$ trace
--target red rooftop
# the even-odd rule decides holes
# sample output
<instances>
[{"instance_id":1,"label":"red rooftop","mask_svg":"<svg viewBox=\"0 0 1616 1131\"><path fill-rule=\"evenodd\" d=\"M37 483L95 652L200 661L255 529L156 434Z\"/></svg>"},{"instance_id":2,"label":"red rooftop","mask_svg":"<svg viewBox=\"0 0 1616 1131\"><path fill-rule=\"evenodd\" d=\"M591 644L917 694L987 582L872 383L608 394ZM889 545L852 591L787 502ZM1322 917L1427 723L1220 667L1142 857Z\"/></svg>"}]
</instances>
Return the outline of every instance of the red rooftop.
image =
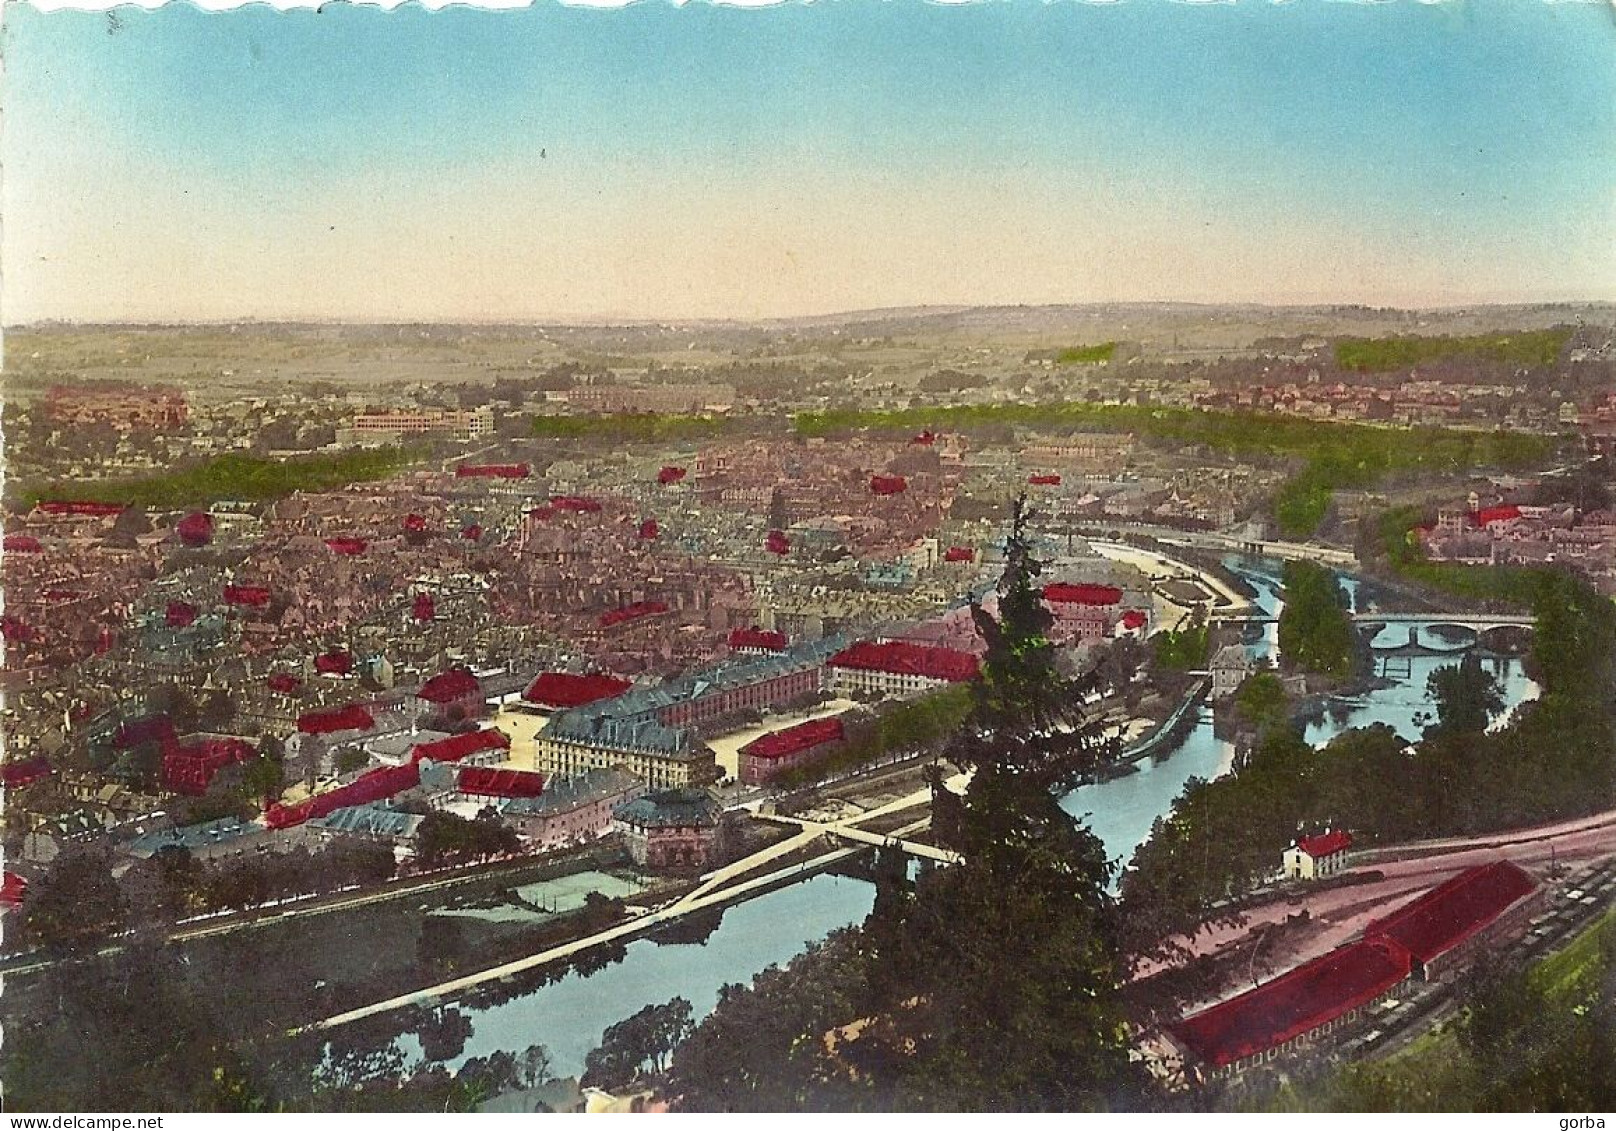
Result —
<instances>
[{"instance_id":1,"label":"red rooftop","mask_svg":"<svg viewBox=\"0 0 1616 1131\"><path fill-rule=\"evenodd\" d=\"M544 789L545 777L538 772L478 766L467 766L460 770L457 786L460 793L473 795L515 798L540 796Z\"/></svg>"},{"instance_id":2,"label":"red rooftop","mask_svg":"<svg viewBox=\"0 0 1616 1131\"><path fill-rule=\"evenodd\" d=\"M530 474L530 465L525 463L506 465L459 465L456 469L456 477L499 478L527 478Z\"/></svg>"},{"instance_id":3,"label":"red rooftop","mask_svg":"<svg viewBox=\"0 0 1616 1131\"><path fill-rule=\"evenodd\" d=\"M558 709L573 708L621 694L631 687L630 681L604 674L577 674L558 672L546 672L537 677L522 694L525 701L538 705Z\"/></svg>"},{"instance_id":4,"label":"red rooftop","mask_svg":"<svg viewBox=\"0 0 1616 1131\"><path fill-rule=\"evenodd\" d=\"M647 600L633 603L605 613L599 619L600 627L611 627L624 623L664 614L670 611L668 605L663 602L654 600Z\"/></svg>"},{"instance_id":5,"label":"red rooftop","mask_svg":"<svg viewBox=\"0 0 1616 1131\"><path fill-rule=\"evenodd\" d=\"M971 654L946 648L895 641L879 643L867 641L857 643L830 657L829 666L907 675L952 682L968 681L976 677L979 670L978 658Z\"/></svg>"},{"instance_id":6,"label":"red rooftop","mask_svg":"<svg viewBox=\"0 0 1616 1131\"><path fill-rule=\"evenodd\" d=\"M374 720L368 711L360 705L351 704L344 707L308 712L298 716L297 725L301 732L313 734L326 734L347 730L368 730L374 726Z\"/></svg>"},{"instance_id":7,"label":"red rooftop","mask_svg":"<svg viewBox=\"0 0 1616 1131\"><path fill-rule=\"evenodd\" d=\"M1042 592L1045 600L1058 603L1070 603L1094 606L1106 606L1118 604L1123 596L1122 589L1111 586L1094 584L1079 584L1055 583L1044 587Z\"/></svg>"},{"instance_id":8,"label":"red rooftop","mask_svg":"<svg viewBox=\"0 0 1616 1131\"><path fill-rule=\"evenodd\" d=\"M500 731L493 729L485 729L451 736L436 741L417 744L413 749L411 760L417 762L424 760L439 762L455 762L474 754L491 750L509 750L510 739Z\"/></svg>"}]
</instances>

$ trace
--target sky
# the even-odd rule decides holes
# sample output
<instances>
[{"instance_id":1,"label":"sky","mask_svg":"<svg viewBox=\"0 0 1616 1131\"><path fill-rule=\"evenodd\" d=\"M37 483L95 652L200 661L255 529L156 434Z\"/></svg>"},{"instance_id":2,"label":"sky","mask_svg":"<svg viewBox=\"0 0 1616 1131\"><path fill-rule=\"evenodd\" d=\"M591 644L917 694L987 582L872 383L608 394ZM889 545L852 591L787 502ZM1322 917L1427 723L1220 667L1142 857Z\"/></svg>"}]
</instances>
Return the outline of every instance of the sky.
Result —
<instances>
[{"instance_id":1,"label":"sky","mask_svg":"<svg viewBox=\"0 0 1616 1131\"><path fill-rule=\"evenodd\" d=\"M755 9L649 0L613 11L545 3L513 11L327 6L310 9L48 11L6 3L0 163L0 320L483 320L756 318L923 304L1027 304L1157 300L1426 306L1616 298L1616 20L1609 5L1516 0L1236 3L836 0Z\"/></svg>"}]
</instances>

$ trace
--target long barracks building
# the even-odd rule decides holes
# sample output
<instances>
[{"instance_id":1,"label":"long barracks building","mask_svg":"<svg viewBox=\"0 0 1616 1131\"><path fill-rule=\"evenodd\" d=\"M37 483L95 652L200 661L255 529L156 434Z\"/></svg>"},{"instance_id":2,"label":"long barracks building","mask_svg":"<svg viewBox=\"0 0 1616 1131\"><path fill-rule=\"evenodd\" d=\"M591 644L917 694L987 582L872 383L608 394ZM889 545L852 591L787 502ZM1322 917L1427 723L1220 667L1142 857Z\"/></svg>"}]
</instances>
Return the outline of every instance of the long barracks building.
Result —
<instances>
[{"instance_id":1,"label":"long barracks building","mask_svg":"<svg viewBox=\"0 0 1616 1131\"><path fill-rule=\"evenodd\" d=\"M655 789L686 788L714 781L719 773L713 752L699 736L699 727L742 711L771 708L818 695L824 686L826 660L846 642L833 639L803 643L771 655L735 655L716 665L677 680L604 698L556 714L535 740L537 767L545 773L562 778L610 767L624 767Z\"/></svg>"},{"instance_id":2,"label":"long barracks building","mask_svg":"<svg viewBox=\"0 0 1616 1131\"><path fill-rule=\"evenodd\" d=\"M1225 1077L1302 1050L1332 1043L1370 1009L1413 980L1442 980L1458 969L1481 945L1517 935L1540 904L1544 892L1529 873L1507 860L1469 868L1366 927L1364 937L1293 969L1264 984L1186 1018L1168 1028L1166 1038L1183 1057L1188 1074L1209 1078Z\"/></svg>"}]
</instances>

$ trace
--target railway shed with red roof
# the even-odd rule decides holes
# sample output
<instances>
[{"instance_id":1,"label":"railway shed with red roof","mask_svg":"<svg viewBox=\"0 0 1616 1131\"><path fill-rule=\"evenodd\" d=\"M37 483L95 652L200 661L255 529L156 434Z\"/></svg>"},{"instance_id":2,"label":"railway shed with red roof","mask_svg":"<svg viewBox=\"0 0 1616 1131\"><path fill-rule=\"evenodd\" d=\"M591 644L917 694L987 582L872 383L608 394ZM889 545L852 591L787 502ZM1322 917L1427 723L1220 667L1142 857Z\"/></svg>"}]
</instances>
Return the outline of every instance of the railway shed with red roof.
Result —
<instances>
[{"instance_id":1,"label":"railway shed with red roof","mask_svg":"<svg viewBox=\"0 0 1616 1131\"><path fill-rule=\"evenodd\" d=\"M1502 860L1465 870L1388 915L1373 921L1365 929L1366 938L1387 937L1407 949L1416 963L1416 971L1426 980L1437 980L1454 971L1480 945L1522 927L1541 903L1542 892L1533 877L1513 862Z\"/></svg>"},{"instance_id":2,"label":"railway shed with red roof","mask_svg":"<svg viewBox=\"0 0 1616 1131\"><path fill-rule=\"evenodd\" d=\"M1392 940L1381 938L1351 943L1293 969L1260 986L1193 1015L1168 1028L1168 1036L1189 1061L1214 1076L1239 1071L1307 1044L1317 1043L1358 1018L1363 1009L1385 998L1411 977L1412 956Z\"/></svg>"}]
</instances>

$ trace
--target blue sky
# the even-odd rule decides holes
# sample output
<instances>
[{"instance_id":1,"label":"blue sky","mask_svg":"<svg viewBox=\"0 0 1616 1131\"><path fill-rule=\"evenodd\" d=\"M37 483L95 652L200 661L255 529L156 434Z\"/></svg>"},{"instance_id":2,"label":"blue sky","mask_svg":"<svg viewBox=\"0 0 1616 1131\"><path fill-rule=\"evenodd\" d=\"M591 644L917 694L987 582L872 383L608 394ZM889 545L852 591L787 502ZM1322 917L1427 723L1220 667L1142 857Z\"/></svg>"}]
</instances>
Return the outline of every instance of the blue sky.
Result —
<instances>
[{"instance_id":1,"label":"blue sky","mask_svg":"<svg viewBox=\"0 0 1616 1131\"><path fill-rule=\"evenodd\" d=\"M1606 6L1515 0L1186 4L1147 0L1108 4L1004 2L945 7L912 0L848 0L756 10L654 1L610 11L543 5L516 11L327 8L312 10L52 12L6 7L3 229L6 323L46 318L761 316L931 302L1038 302L1167 299L1435 304L1616 296L1616 27Z\"/></svg>"}]
</instances>

